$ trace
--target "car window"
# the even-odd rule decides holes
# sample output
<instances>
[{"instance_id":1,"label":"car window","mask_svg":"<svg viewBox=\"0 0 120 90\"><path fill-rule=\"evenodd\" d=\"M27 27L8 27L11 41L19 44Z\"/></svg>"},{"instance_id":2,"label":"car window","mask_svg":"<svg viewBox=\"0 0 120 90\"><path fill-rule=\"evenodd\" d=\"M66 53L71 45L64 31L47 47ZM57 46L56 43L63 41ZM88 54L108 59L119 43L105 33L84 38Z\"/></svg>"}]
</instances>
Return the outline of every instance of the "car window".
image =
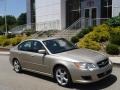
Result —
<instances>
[{"instance_id":1,"label":"car window","mask_svg":"<svg viewBox=\"0 0 120 90\"><path fill-rule=\"evenodd\" d=\"M37 50L41 50L44 49L43 44L42 46L41 42L37 41L33 41L32 51L37 53L39 51Z\"/></svg>"},{"instance_id":2,"label":"car window","mask_svg":"<svg viewBox=\"0 0 120 90\"><path fill-rule=\"evenodd\" d=\"M31 51L32 49L32 41L26 41L24 42L18 46L18 49L24 51Z\"/></svg>"},{"instance_id":3,"label":"car window","mask_svg":"<svg viewBox=\"0 0 120 90\"><path fill-rule=\"evenodd\" d=\"M62 38L58 39L54 39L43 41L43 42L50 52L54 54L63 52L75 49L76 49L78 48L73 45L73 44L66 40Z\"/></svg>"}]
</instances>

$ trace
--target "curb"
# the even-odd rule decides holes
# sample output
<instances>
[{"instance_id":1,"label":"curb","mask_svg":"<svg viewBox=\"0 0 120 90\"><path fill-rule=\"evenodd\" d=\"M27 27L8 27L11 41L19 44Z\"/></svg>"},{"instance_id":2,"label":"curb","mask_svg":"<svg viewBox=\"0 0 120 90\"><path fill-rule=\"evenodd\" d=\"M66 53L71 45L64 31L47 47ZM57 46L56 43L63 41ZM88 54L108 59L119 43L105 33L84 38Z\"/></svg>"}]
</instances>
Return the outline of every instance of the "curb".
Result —
<instances>
[{"instance_id":1,"label":"curb","mask_svg":"<svg viewBox=\"0 0 120 90\"><path fill-rule=\"evenodd\" d=\"M109 58L112 62L113 64L120 65L120 57L109 57Z\"/></svg>"},{"instance_id":2,"label":"curb","mask_svg":"<svg viewBox=\"0 0 120 90\"><path fill-rule=\"evenodd\" d=\"M4 51L2 52L0 52L0 55L9 55L11 53Z\"/></svg>"},{"instance_id":3,"label":"curb","mask_svg":"<svg viewBox=\"0 0 120 90\"><path fill-rule=\"evenodd\" d=\"M113 62L113 66L116 67L120 67L120 64L114 63Z\"/></svg>"}]
</instances>

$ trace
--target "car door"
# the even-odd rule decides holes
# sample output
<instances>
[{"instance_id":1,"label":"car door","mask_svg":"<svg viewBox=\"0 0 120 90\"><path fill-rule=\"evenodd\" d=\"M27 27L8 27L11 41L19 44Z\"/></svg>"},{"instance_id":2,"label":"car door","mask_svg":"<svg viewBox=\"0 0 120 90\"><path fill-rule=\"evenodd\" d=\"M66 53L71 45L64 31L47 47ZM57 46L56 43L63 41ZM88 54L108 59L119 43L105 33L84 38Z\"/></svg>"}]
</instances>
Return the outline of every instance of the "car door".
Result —
<instances>
[{"instance_id":1,"label":"car door","mask_svg":"<svg viewBox=\"0 0 120 90\"><path fill-rule=\"evenodd\" d=\"M45 64L47 54L42 54L37 51L41 50L45 50L45 49L41 42L40 41L36 41L34 40L32 44L32 52L30 56L31 57L30 61L32 65L33 68L31 69L35 69L33 70L45 73L49 73L47 71L49 67L49 66Z\"/></svg>"},{"instance_id":2,"label":"car door","mask_svg":"<svg viewBox=\"0 0 120 90\"><path fill-rule=\"evenodd\" d=\"M30 41L26 41L19 45L18 48L19 59L21 64L23 68L28 69L32 69L33 68L31 60L32 51L31 53L32 49L32 42L33 44L32 40L28 40Z\"/></svg>"}]
</instances>

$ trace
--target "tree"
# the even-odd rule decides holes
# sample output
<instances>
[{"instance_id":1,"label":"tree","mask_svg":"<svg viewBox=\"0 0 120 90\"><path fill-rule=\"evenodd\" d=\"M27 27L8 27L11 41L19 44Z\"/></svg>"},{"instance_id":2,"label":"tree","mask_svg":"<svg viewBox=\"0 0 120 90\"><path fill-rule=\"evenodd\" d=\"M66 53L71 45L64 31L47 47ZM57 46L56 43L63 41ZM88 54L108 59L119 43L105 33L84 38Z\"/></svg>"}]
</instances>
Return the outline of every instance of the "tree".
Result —
<instances>
[{"instance_id":1,"label":"tree","mask_svg":"<svg viewBox=\"0 0 120 90\"><path fill-rule=\"evenodd\" d=\"M7 20L7 25L15 25L16 23L16 17L11 15L8 15L6 16ZM5 20L5 17L2 18ZM5 21L4 22L5 24Z\"/></svg>"},{"instance_id":2,"label":"tree","mask_svg":"<svg viewBox=\"0 0 120 90\"><path fill-rule=\"evenodd\" d=\"M4 23L3 17L1 15L0 17L0 25L3 25Z\"/></svg>"},{"instance_id":3,"label":"tree","mask_svg":"<svg viewBox=\"0 0 120 90\"><path fill-rule=\"evenodd\" d=\"M27 20L26 15L26 13L22 13L22 15L21 13L17 20L17 24L20 25L26 24L27 21L25 20Z\"/></svg>"}]
</instances>

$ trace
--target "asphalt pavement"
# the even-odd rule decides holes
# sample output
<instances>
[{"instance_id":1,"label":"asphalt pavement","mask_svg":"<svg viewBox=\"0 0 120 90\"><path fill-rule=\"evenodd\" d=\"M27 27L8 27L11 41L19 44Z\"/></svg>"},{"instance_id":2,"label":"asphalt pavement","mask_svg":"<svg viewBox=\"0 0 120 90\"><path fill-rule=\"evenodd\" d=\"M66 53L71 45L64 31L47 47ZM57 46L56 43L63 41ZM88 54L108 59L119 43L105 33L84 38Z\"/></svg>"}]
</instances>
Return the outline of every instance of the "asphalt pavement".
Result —
<instances>
[{"instance_id":1,"label":"asphalt pavement","mask_svg":"<svg viewBox=\"0 0 120 90\"><path fill-rule=\"evenodd\" d=\"M0 55L0 90L119 90L120 88L120 70L119 72L120 68L119 65L115 65L113 68L113 73L108 77L107 78L95 83L89 84L73 84L71 87L67 88L59 86L53 79L48 77L33 73L25 71L23 73L19 74L14 72L13 67L10 65L9 60L9 55Z\"/></svg>"}]
</instances>

